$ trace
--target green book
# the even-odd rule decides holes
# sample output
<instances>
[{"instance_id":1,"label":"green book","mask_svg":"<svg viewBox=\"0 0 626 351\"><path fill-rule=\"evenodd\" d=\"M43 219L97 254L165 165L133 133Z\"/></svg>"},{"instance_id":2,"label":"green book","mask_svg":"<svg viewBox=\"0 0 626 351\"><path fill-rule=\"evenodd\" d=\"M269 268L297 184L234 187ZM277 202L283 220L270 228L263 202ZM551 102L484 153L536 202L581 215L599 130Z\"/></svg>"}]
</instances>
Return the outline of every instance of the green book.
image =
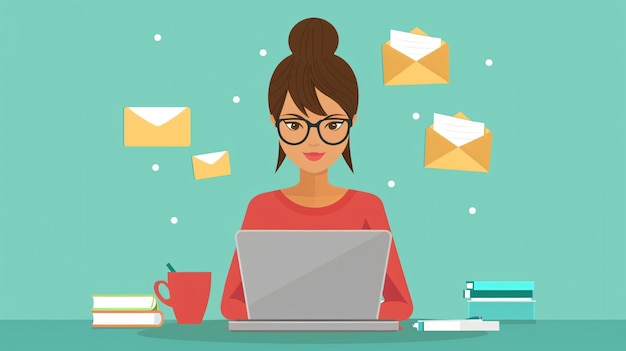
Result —
<instances>
[{"instance_id":1,"label":"green book","mask_svg":"<svg viewBox=\"0 0 626 351\"><path fill-rule=\"evenodd\" d=\"M534 281L466 281L466 288L472 290L513 290L517 291L524 290L531 290L531 291L535 289Z\"/></svg>"},{"instance_id":2,"label":"green book","mask_svg":"<svg viewBox=\"0 0 626 351\"><path fill-rule=\"evenodd\" d=\"M529 299L533 297L533 290L476 290L466 289L463 293L464 298L525 298Z\"/></svg>"},{"instance_id":3,"label":"green book","mask_svg":"<svg viewBox=\"0 0 626 351\"><path fill-rule=\"evenodd\" d=\"M158 308L157 300L155 296L151 294L92 294L93 302L93 311L129 311L152 310L157 310Z\"/></svg>"}]
</instances>

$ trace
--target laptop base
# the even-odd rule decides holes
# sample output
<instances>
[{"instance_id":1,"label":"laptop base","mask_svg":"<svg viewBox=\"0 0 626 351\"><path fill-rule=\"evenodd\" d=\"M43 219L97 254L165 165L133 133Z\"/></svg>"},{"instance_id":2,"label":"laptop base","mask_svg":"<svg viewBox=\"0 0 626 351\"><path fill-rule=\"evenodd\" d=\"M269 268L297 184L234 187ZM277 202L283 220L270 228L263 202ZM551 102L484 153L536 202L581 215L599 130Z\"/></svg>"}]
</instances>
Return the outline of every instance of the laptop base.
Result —
<instances>
[{"instance_id":1,"label":"laptop base","mask_svg":"<svg viewBox=\"0 0 626 351\"><path fill-rule=\"evenodd\" d=\"M250 320L243 320L241 321L229 321L228 326L228 330L235 331L399 331L399 321L383 321L379 320L365 321L302 321Z\"/></svg>"}]
</instances>

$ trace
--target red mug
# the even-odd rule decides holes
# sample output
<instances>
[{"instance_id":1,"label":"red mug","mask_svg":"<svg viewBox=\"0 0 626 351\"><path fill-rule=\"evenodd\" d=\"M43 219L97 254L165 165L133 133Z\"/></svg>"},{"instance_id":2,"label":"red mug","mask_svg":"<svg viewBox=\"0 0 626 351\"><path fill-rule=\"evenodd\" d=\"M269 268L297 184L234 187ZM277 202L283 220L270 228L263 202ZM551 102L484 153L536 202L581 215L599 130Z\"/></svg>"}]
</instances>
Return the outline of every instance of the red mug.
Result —
<instances>
[{"instance_id":1,"label":"red mug","mask_svg":"<svg viewBox=\"0 0 626 351\"><path fill-rule=\"evenodd\" d=\"M168 281L159 280L155 282L154 287L155 295L165 304L169 306L173 309L176 319L179 324L201 324L204 316L210 294L211 282L211 272L168 272ZM169 290L170 299L166 299L159 293L159 285L164 284Z\"/></svg>"}]
</instances>

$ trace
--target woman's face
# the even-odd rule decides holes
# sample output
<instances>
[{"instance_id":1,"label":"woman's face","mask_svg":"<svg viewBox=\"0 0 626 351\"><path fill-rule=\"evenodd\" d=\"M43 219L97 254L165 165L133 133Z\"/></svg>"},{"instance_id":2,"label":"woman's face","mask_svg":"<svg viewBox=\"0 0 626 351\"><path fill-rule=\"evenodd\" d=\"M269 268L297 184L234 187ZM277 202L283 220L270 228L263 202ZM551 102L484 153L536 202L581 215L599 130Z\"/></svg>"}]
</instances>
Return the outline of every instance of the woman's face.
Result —
<instances>
[{"instance_id":1,"label":"woman's face","mask_svg":"<svg viewBox=\"0 0 626 351\"><path fill-rule=\"evenodd\" d=\"M288 92L281 113L278 117L279 123L278 130L280 134L279 143L288 158L303 171L314 174L326 171L342 154L348 142L349 118L345 112L337 103L327 96L316 90L320 104L327 115L317 115L305 108L306 114L299 110ZM307 135L308 122L312 124L320 122L316 127L311 127ZM270 116L271 121L276 125L276 116ZM352 119L352 123L356 119L356 115Z\"/></svg>"}]
</instances>

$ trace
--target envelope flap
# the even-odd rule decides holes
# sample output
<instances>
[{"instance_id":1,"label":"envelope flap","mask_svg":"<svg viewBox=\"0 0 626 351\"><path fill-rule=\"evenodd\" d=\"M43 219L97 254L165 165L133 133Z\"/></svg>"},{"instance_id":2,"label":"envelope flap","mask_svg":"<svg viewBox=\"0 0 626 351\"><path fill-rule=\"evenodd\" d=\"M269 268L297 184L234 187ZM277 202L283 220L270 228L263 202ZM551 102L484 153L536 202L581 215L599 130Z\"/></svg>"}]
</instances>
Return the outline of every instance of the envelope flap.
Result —
<instances>
[{"instance_id":1,"label":"envelope flap","mask_svg":"<svg viewBox=\"0 0 626 351\"><path fill-rule=\"evenodd\" d=\"M470 120L464 113L460 112L459 112L452 116L454 117L461 118L461 119ZM489 133L490 133L490 131L489 129L485 127L485 135Z\"/></svg>"},{"instance_id":2,"label":"envelope flap","mask_svg":"<svg viewBox=\"0 0 626 351\"><path fill-rule=\"evenodd\" d=\"M160 126L168 122L177 116L188 107L128 107L129 110L139 117L152 124L156 126Z\"/></svg>"},{"instance_id":3,"label":"envelope flap","mask_svg":"<svg viewBox=\"0 0 626 351\"><path fill-rule=\"evenodd\" d=\"M428 34L427 34L420 29L421 28L416 27L414 28L409 32L411 33L421 35L428 36Z\"/></svg>"},{"instance_id":4,"label":"envelope flap","mask_svg":"<svg viewBox=\"0 0 626 351\"><path fill-rule=\"evenodd\" d=\"M219 152L216 152L199 155L195 155L194 157L198 159L207 164L212 165L216 163L218 161L225 155L227 151L223 151Z\"/></svg>"},{"instance_id":5,"label":"envelope flap","mask_svg":"<svg viewBox=\"0 0 626 351\"><path fill-rule=\"evenodd\" d=\"M430 36L419 28L417 27L416 27L410 31L410 33L415 34L427 36ZM442 39L441 42L442 42L442 46L447 43Z\"/></svg>"},{"instance_id":6,"label":"envelope flap","mask_svg":"<svg viewBox=\"0 0 626 351\"><path fill-rule=\"evenodd\" d=\"M467 120L471 120L464 114L465 113L459 112L452 116L459 118Z\"/></svg>"}]
</instances>

